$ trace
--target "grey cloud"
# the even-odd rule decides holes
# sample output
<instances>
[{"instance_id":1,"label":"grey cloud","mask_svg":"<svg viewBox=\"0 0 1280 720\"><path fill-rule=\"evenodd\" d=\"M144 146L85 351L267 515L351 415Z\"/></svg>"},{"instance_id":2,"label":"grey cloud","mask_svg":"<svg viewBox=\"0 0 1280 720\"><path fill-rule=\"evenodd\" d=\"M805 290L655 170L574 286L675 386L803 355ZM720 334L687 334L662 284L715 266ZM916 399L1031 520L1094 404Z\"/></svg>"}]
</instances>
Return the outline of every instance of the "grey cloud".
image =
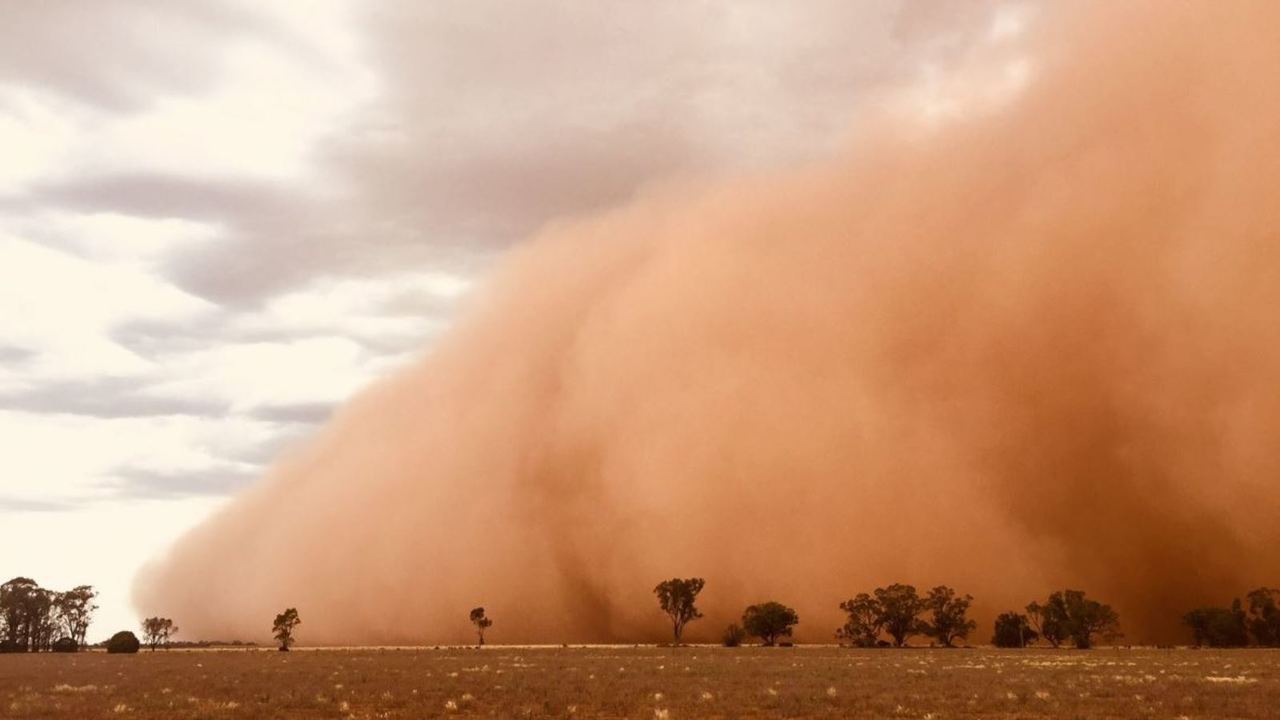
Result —
<instances>
[{"instance_id":1,"label":"grey cloud","mask_svg":"<svg viewBox=\"0 0 1280 720\"><path fill-rule=\"evenodd\" d=\"M255 409L250 413L254 418L273 422L298 423L309 425L316 425L328 419L335 407L334 403L298 403L300 404L263 406Z\"/></svg>"},{"instance_id":2,"label":"grey cloud","mask_svg":"<svg viewBox=\"0 0 1280 720\"><path fill-rule=\"evenodd\" d=\"M133 466L127 466L114 470L112 481L103 486L112 497L130 499L173 499L197 496L222 496L232 494L245 487L262 473L262 467L225 466L191 470L168 470L162 471Z\"/></svg>"},{"instance_id":3,"label":"grey cloud","mask_svg":"<svg viewBox=\"0 0 1280 720\"><path fill-rule=\"evenodd\" d=\"M98 0L88 3L54 0L34 2L8 1L3 10L4 22L0 24L0 82L21 84L47 90L111 112L131 112L165 93L194 93L209 88L216 79L221 59L216 50L232 36L252 30L266 31L261 21L225 3L178 0Z\"/></svg>"},{"instance_id":4,"label":"grey cloud","mask_svg":"<svg viewBox=\"0 0 1280 720\"><path fill-rule=\"evenodd\" d=\"M225 404L198 398L170 398L145 394L145 381L126 378L104 378L88 381L45 382L36 387L0 393L0 408L37 413L62 413L105 418L176 415L215 416L225 415L228 409Z\"/></svg>"},{"instance_id":5,"label":"grey cloud","mask_svg":"<svg viewBox=\"0 0 1280 720\"><path fill-rule=\"evenodd\" d=\"M0 343L0 364L12 365L16 365L25 361L36 355L36 351L23 347Z\"/></svg>"},{"instance_id":6,"label":"grey cloud","mask_svg":"<svg viewBox=\"0 0 1280 720\"><path fill-rule=\"evenodd\" d=\"M32 498L27 498L9 495L0 495L0 511L21 512L61 512L76 509L81 503L72 503L59 500L52 500Z\"/></svg>"}]
</instances>

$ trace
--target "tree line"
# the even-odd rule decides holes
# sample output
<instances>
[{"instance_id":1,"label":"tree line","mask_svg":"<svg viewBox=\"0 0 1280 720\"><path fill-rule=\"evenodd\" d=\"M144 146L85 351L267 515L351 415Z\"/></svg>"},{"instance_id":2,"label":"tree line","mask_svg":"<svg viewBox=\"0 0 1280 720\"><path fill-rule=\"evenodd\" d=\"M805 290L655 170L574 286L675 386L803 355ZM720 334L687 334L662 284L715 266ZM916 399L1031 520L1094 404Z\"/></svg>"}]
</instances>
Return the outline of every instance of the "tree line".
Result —
<instances>
[{"instance_id":1,"label":"tree line","mask_svg":"<svg viewBox=\"0 0 1280 720\"><path fill-rule=\"evenodd\" d=\"M1183 622L1191 629L1196 646L1223 647L1243 647L1252 644L1264 647L1280 647L1280 589L1261 587L1247 593L1243 602L1240 598L1234 599L1229 608L1213 607L1197 608L1184 615Z\"/></svg>"},{"instance_id":2,"label":"tree line","mask_svg":"<svg viewBox=\"0 0 1280 720\"><path fill-rule=\"evenodd\" d=\"M0 586L0 652L74 651L83 647L93 613L99 608L94 602L97 594L91 586L84 585L62 592L40 587L34 579L17 576Z\"/></svg>"},{"instance_id":3,"label":"tree line","mask_svg":"<svg viewBox=\"0 0 1280 720\"><path fill-rule=\"evenodd\" d=\"M858 594L838 604L847 621L834 632L840 644L855 647L905 647L913 637L924 636L945 647L952 647L975 631L977 623L968 617L973 597L941 584L922 594L913 585L896 583ZM83 648L98 594L87 584L62 592L42 588L31 578L17 577L0 586L0 652L76 651ZM1083 590L1065 589L1028 604L1023 612L1009 611L996 616L991 644L1004 648L1024 648L1042 641L1055 648L1068 644L1081 649L1091 648L1098 639L1112 640L1121 636L1118 614L1111 606L1088 597ZM1182 616L1197 646L1222 647L1280 647L1280 589L1260 587L1224 607L1199 607ZM763 646L786 645L800 619L795 609L772 600L747 606L739 623L731 623L721 636L724 646L739 646L749 637L757 637ZM673 643L680 645L686 625L704 617L696 602L707 583L702 577L663 580L653 590L661 610L669 619ZM178 628L170 618L148 617L141 623L145 644L152 650L167 646ZM271 629L281 651L288 651L301 620L296 608L289 608L276 616ZM120 631L104 644L108 652L136 653L143 643L130 631ZM482 606L471 609L468 620L475 627L479 646L485 644L485 631L494 624Z\"/></svg>"},{"instance_id":4,"label":"tree line","mask_svg":"<svg viewBox=\"0 0 1280 720\"><path fill-rule=\"evenodd\" d=\"M973 598L942 584L922 595L913 585L896 583L857 595L838 604L847 621L834 632L839 643L853 647L905 647L914 636L930 637L933 643L950 648L976 630L976 622L967 617ZM1052 593L1045 602L1030 602L1025 615L1012 612L998 616L993 644L1002 647L1026 647L1042 637L1055 648L1070 639L1078 648L1090 648L1098 637L1111 639L1120 636L1118 615L1110 606L1087 597L1082 590L1065 590ZM740 622L729 625L722 636L722 645L737 646L750 636L758 637L764 646L772 646L790 635L800 620L795 610L775 600L747 607ZM673 578L660 583L653 589L660 606L671 620L674 643L679 644L686 624L703 616L696 606L696 598L706 585L702 578Z\"/></svg>"}]
</instances>

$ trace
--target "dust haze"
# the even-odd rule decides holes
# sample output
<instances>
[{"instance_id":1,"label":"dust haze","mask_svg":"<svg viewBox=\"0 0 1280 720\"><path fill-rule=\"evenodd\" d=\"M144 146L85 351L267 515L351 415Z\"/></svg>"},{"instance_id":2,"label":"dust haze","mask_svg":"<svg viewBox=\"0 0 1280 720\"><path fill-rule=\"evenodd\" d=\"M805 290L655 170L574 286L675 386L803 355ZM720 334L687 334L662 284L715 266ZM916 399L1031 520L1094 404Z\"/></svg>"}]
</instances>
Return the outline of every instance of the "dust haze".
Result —
<instances>
[{"instance_id":1,"label":"dust haze","mask_svg":"<svg viewBox=\"0 0 1280 720\"><path fill-rule=\"evenodd\" d=\"M609 212L554 223L509 254L450 332L421 361L356 396L319 434L140 576L135 597L140 612L174 617L188 637L263 638L276 611L297 605L302 642L453 642L471 639L467 610L481 604L495 620L491 642L655 640L668 632L650 590L661 578L703 575L705 619L689 625L688 639L712 639L750 603L776 598L799 610L798 639L830 642L843 598L894 581L950 585L973 595L984 643L992 616L1069 585L1117 607L1128 642L1179 640L1181 613L1203 602L1222 602L1260 584L1276 584L1280 456L1280 5L1265 2L1203 3L1065 3L1036 11L1021 34L976 45L934 84L887 91L852 121L846 151L824 162L735 178L674 179Z\"/></svg>"}]
</instances>

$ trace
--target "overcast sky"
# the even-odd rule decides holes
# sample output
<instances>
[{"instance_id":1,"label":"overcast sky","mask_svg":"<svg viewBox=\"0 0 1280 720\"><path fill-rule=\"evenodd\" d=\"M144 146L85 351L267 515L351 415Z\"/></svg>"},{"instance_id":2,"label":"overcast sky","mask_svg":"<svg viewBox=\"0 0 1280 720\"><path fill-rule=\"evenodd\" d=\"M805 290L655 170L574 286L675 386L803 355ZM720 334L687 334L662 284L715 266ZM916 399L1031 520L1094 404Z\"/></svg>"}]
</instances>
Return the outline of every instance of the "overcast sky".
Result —
<instances>
[{"instance_id":1,"label":"overcast sky","mask_svg":"<svg viewBox=\"0 0 1280 720\"><path fill-rule=\"evenodd\" d=\"M254 479L280 450L310 433L339 403L367 382L427 351L498 256L550 218L620 203L646 183L676 175L732 172L821 157L840 143L860 105L886 85L927 82L966 43L1007 30L1009 19L975 3L919 1L815 2L441 2L114 0L0 0L0 575L26 575L58 590L88 582L100 588L102 609L90 640L136 624L127 591L136 568Z\"/></svg>"}]
</instances>

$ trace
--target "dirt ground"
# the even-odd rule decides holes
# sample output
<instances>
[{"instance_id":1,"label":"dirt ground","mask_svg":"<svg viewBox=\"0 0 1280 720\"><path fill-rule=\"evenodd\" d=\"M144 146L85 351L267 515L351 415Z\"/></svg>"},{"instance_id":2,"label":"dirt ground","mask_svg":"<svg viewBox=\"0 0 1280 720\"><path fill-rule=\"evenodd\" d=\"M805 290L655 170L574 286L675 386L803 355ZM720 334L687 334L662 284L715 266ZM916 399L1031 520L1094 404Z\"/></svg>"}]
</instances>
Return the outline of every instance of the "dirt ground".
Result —
<instances>
[{"instance_id":1,"label":"dirt ground","mask_svg":"<svg viewBox=\"0 0 1280 720\"><path fill-rule=\"evenodd\" d=\"M554 717L667 718L816 717L897 718L1280 718L1280 651L1139 650L1109 649L1078 651L961 649L853 650L830 647L760 648L636 647L538 648L492 646L482 649L302 649L288 654L259 650L143 652L134 656L101 654L0 656L0 718L293 718Z\"/></svg>"}]
</instances>

